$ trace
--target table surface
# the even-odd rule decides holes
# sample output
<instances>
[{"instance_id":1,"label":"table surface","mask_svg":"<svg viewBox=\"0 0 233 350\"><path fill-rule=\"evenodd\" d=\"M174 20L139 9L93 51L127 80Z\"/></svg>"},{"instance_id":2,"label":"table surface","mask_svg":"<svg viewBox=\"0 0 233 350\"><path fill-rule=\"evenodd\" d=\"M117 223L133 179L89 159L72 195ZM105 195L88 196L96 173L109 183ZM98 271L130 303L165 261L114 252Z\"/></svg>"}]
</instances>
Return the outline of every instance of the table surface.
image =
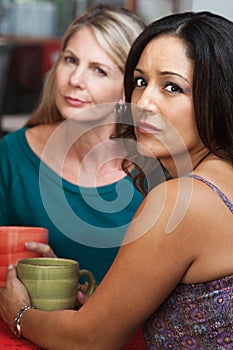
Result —
<instances>
[{"instance_id":1,"label":"table surface","mask_svg":"<svg viewBox=\"0 0 233 350\"><path fill-rule=\"evenodd\" d=\"M6 349L11 350L16 350L14 349L21 350L39 350L41 349L37 346L26 340L22 339L18 339L9 329L2 319L0 317L0 349L2 350Z\"/></svg>"}]
</instances>

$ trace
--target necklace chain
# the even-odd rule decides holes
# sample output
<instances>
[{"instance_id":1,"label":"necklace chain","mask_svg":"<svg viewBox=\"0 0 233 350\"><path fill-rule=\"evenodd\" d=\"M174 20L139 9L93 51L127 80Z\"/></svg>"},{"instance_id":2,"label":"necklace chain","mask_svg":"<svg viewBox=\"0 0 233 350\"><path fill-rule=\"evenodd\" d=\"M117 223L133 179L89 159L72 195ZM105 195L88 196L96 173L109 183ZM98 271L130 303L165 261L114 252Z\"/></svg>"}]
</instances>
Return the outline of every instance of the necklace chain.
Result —
<instances>
[{"instance_id":1,"label":"necklace chain","mask_svg":"<svg viewBox=\"0 0 233 350\"><path fill-rule=\"evenodd\" d=\"M203 160L207 158L207 155L208 157L211 153L211 151L210 151L206 153L199 161L195 166L193 169L194 170L198 167Z\"/></svg>"}]
</instances>

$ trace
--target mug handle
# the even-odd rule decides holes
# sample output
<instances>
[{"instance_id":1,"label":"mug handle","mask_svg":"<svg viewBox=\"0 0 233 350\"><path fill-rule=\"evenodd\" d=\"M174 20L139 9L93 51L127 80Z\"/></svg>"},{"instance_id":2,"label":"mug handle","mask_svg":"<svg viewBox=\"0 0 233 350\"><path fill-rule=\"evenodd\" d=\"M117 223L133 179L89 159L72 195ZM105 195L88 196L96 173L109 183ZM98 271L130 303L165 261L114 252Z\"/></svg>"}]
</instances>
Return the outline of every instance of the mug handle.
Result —
<instances>
[{"instance_id":1,"label":"mug handle","mask_svg":"<svg viewBox=\"0 0 233 350\"><path fill-rule=\"evenodd\" d=\"M90 296L91 295L92 295L96 288L96 284L94 276L89 270L85 269L80 269L79 272L79 277L85 276L86 277L88 282L88 286L87 290L85 294Z\"/></svg>"}]
</instances>

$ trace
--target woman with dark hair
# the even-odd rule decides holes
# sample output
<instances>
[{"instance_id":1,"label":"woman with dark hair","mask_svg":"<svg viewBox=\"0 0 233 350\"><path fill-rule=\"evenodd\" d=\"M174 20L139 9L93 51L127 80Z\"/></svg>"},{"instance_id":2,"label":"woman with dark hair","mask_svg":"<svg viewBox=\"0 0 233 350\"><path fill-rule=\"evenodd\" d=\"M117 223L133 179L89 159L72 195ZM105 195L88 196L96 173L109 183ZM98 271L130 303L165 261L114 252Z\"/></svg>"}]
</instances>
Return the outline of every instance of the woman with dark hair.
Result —
<instances>
[{"instance_id":1,"label":"woman with dark hair","mask_svg":"<svg viewBox=\"0 0 233 350\"><path fill-rule=\"evenodd\" d=\"M15 268L10 266L6 284L0 291L0 314L13 332L17 327L17 333L46 349L120 349L142 323L147 349L175 349L179 350L196 349L233 349L233 237L232 233L233 215L233 83L233 23L223 17L207 12L193 13L189 12L165 17L150 24L136 40L129 54L125 75L125 88L128 116L132 114L133 128L123 128L122 137L136 139L139 153L153 160L158 159L171 175L172 179L157 186L150 191L135 215L115 260L99 287L79 311L64 311L48 312L31 309L28 295L24 287L17 278ZM143 171L138 170L137 185L143 189L147 165L145 161ZM125 161L124 169L128 170L128 161Z\"/></svg>"},{"instance_id":2,"label":"woman with dark hair","mask_svg":"<svg viewBox=\"0 0 233 350\"><path fill-rule=\"evenodd\" d=\"M129 56L127 63L125 79L125 93L127 102L131 102L131 98L134 87L132 81L134 73L134 69L146 45L155 37L159 35L173 35L182 40L186 44L187 56L192 60L194 65L192 94L198 132L204 145L213 153L232 162L233 158L233 151L232 142L233 138L232 117L232 92L231 75L233 68L233 57L229 56L232 46L232 40L229 21L222 21L222 18L217 16L209 17L208 13L203 12L201 15L192 13L177 14L157 21L156 26L152 23L140 36L133 47ZM129 121L129 128L125 132L128 137L136 138L133 126L133 122ZM223 114L225 118L219 118Z\"/></svg>"}]
</instances>

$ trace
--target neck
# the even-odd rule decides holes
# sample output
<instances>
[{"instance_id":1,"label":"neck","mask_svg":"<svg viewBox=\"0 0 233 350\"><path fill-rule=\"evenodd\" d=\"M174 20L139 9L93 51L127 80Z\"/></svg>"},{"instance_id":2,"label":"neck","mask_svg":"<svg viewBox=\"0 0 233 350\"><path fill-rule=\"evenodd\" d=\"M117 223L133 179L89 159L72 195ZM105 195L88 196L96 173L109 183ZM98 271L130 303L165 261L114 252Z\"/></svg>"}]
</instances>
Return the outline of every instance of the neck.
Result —
<instances>
[{"instance_id":1,"label":"neck","mask_svg":"<svg viewBox=\"0 0 233 350\"><path fill-rule=\"evenodd\" d=\"M82 133L78 127L79 123L61 123L56 129L49 139L42 160L47 164L62 177L71 182L76 183L82 186L92 187L105 185L117 181L126 175L121 169L121 163L126 154L122 140L109 139L115 129L115 124L112 124L94 128Z\"/></svg>"},{"instance_id":2,"label":"neck","mask_svg":"<svg viewBox=\"0 0 233 350\"><path fill-rule=\"evenodd\" d=\"M192 156L192 155L187 154L175 155L171 158L161 161L164 166L168 171L172 178L180 177L192 172L193 170L197 169L200 164L212 153L206 149L202 149L201 151Z\"/></svg>"},{"instance_id":3,"label":"neck","mask_svg":"<svg viewBox=\"0 0 233 350\"><path fill-rule=\"evenodd\" d=\"M200 158L194 166L193 169L194 170L208 157L211 153L211 151L208 151L205 155Z\"/></svg>"}]
</instances>

